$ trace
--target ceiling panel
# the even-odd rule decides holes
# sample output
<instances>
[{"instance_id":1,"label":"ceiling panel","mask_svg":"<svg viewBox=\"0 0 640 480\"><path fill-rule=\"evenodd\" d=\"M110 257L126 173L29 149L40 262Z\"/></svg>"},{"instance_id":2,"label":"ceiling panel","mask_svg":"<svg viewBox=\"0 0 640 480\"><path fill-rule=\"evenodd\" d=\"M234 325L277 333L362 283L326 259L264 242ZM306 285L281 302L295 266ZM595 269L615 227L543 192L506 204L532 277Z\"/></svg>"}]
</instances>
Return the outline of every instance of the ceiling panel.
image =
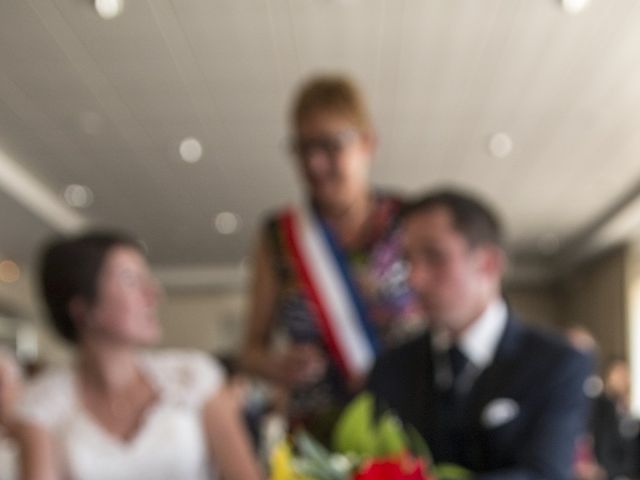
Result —
<instances>
[{"instance_id":1,"label":"ceiling panel","mask_svg":"<svg viewBox=\"0 0 640 480\"><path fill-rule=\"evenodd\" d=\"M152 260L159 264L238 264L246 255L264 212L300 195L286 150L288 103L294 86L317 70L344 70L362 84L371 104L379 134L379 150L374 166L375 183L411 191L451 182L482 192L504 212L515 249L535 251L539 238L551 233L564 240L573 237L640 180L638 127L640 117L640 5L636 0L594 1L580 16L563 14L555 0L486 0L478 3L465 0L192 0L128 1L123 15L109 22L99 19L88 0L6 0L0 4L0 146L56 193L72 182L89 185L95 193L95 203L83 212L94 222L135 230L149 244ZM234 211L244 219L238 235L222 236L212 230L212 216L221 211ZM199 137L205 149L201 162L190 166L179 159L178 143L187 136ZM510 157L496 160L486 150L491 133L506 131L515 141ZM29 256L32 246L7 235L7 243L21 259ZM31 213L12 209L6 215L21 215L16 232L33 221Z\"/></svg>"}]
</instances>

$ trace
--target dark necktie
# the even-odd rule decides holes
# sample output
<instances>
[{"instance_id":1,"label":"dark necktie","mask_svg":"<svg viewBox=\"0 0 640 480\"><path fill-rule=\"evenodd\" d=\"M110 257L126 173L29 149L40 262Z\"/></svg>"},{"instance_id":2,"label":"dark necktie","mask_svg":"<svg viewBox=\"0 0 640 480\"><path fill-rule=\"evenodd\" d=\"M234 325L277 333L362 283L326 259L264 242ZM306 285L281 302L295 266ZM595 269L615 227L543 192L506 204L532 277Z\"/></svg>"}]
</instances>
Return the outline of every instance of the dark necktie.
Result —
<instances>
[{"instance_id":1,"label":"dark necktie","mask_svg":"<svg viewBox=\"0 0 640 480\"><path fill-rule=\"evenodd\" d=\"M459 388L459 382L461 375L464 371L468 363L468 359L456 345L452 345L448 351L448 355L452 376L452 385L454 389Z\"/></svg>"},{"instance_id":2,"label":"dark necktie","mask_svg":"<svg viewBox=\"0 0 640 480\"><path fill-rule=\"evenodd\" d=\"M444 412L447 419L447 431L446 438L448 438L449 448L449 460L455 463L462 461L464 454L464 431L463 420L466 394L468 394L466 382L466 371L469 364L468 358L464 354L455 344L448 349L447 353L451 375L451 385L444 397L445 407Z\"/></svg>"}]
</instances>

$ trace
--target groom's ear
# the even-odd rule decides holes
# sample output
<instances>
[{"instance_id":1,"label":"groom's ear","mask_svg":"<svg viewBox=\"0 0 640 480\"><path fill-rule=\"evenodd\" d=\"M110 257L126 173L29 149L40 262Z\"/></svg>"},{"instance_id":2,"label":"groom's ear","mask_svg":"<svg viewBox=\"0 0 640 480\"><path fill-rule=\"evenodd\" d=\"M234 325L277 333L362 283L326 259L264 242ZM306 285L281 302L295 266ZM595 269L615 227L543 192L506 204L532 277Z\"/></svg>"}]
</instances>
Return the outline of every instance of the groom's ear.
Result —
<instances>
[{"instance_id":1,"label":"groom's ear","mask_svg":"<svg viewBox=\"0 0 640 480\"><path fill-rule=\"evenodd\" d=\"M476 253L478 257L478 268L484 273L492 277L499 279L503 276L506 268L506 256L502 248L492 244L487 244L475 248L478 249Z\"/></svg>"}]
</instances>

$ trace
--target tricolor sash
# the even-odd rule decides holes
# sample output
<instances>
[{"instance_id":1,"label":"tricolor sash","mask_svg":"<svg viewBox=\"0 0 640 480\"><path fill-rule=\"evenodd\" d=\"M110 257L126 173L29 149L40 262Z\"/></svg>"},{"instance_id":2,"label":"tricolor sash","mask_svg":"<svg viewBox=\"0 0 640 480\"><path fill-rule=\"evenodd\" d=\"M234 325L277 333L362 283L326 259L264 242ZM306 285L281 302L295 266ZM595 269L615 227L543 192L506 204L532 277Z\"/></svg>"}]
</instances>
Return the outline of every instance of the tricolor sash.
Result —
<instances>
[{"instance_id":1,"label":"tricolor sash","mask_svg":"<svg viewBox=\"0 0 640 480\"><path fill-rule=\"evenodd\" d=\"M344 253L336 243L335 239L325 223L316 215L306 208L291 208L281 216L280 224L282 232L308 300L308 304L330 353L346 377L350 379L366 374L374 362L378 349L377 340L363 302L352 278Z\"/></svg>"}]
</instances>

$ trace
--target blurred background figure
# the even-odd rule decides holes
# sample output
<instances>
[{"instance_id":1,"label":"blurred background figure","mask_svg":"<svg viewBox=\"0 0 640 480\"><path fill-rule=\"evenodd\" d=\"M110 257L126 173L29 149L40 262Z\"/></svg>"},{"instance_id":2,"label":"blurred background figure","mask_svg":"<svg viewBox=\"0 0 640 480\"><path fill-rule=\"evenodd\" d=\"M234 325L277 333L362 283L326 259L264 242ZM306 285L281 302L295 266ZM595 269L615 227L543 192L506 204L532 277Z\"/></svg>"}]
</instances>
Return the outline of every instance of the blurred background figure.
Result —
<instances>
[{"instance_id":1,"label":"blurred background figure","mask_svg":"<svg viewBox=\"0 0 640 480\"><path fill-rule=\"evenodd\" d=\"M357 304L360 315L354 324L366 331L364 343L371 342L376 353L402 341L418 328L421 317L416 303L406 284L396 229L396 217L403 204L399 197L373 189L368 180L376 143L373 125L361 93L351 81L341 76L326 76L312 79L302 86L294 101L290 120L292 132L290 147L306 193L306 203L301 210L295 209L278 212L269 217L262 230L254 262L254 277L247 339L242 363L249 370L290 390L289 415L294 424L304 424L321 436L318 425L330 428L329 420L360 386L375 353L353 371L345 368L342 354L348 356L357 347L333 345L349 335L333 330L332 319L323 310L331 310L335 302L315 302L327 292L319 285L326 281L335 287L342 281L349 285L337 293ZM314 273L314 253L305 257L305 242L310 235L330 252L327 259L321 258L319 270L329 263L339 270L339 282L322 276L327 272ZM278 352L270 348L274 333L280 329L286 334L287 346ZM296 227L302 239L296 244ZM339 315L338 323L348 321Z\"/></svg>"},{"instance_id":2,"label":"blurred background figure","mask_svg":"<svg viewBox=\"0 0 640 480\"><path fill-rule=\"evenodd\" d=\"M578 350L595 356L597 353L598 345L593 335L590 330L583 326L578 324L574 324L565 329L565 335L568 341Z\"/></svg>"},{"instance_id":3,"label":"blurred background figure","mask_svg":"<svg viewBox=\"0 0 640 480\"><path fill-rule=\"evenodd\" d=\"M640 475L639 446L639 428L638 419L633 417L629 409L630 401L630 384L629 367L626 359L618 357L610 359L606 364L603 372L604 384L604 390L594 401L592 421L592 428L594 440L594 451L597 459L607 472L608 478L636 478Z\"/></svg>"},{"instance_id":4,"label":"blurred background figure","mask_svg":"<svg viewBox=\"0 0 640 480\"><path fill-rule=\"evenodd\" d=\"M629 365L626 359L621 357L616 357L608 360L604 373L604 380L605 392L615 405L617 411L624 415L629 414L630 408L631 381Z\"/></svg>"},{"instance_id":5,"label":"blurred background figure","mask_svg":"<svg viewBox=\"0 0 640 480\"><path fill-rule=\"evenodd\" d=\"M218 471L228 480L258 479L260 475L251 453L246 434L228 396L222 394L224 372L204 354L179 351L147 351L161 337L156 311L160 293L139 244L125 235L109 233L91 233L76 238L55 241L47 246L42 257L41 272L42 290L53 326L75 349L74 365L45 372L27 387L17 409L15 435L21 446L22 478L29 480L64 479L80 480L162 478L209 479Z\"/></svg>"},{"instance_id":6,"label":"blurred background figure","mask_svg":"<svg viewBox=\"0 0 640 480\"><path fill-rule=\"evenodd\" d=\"M0 347L0 478L4 480L13 480L18 478L17 467L17 463L18 459L16 446L13 440L14 432L13 414L15 405L21 392L22 385L20 375L20 371L17 363L9 350Z\"/></svg>"},{"instance_id":7,"label":"blurred background figure","mask_svg":"<svg viewBox=\"0 0 640 480\"><path fill-rule=\"evenodd\" d=\"M12 425L14 407L21 391L21 384L20 371L18 365L10 351L0 347L0 427L9 430Z\"/></svg>"},{"instance_id":8,"label":"blurred background figure","mask_svg":"<svg viewBox=\"0 0 640 480\"><path fill-rule=\"evenodd\" d=\"M581 480L593 480L623 478L637 478L640 473L638 456L639 452L638 421L632 416L629 408L631 384L628 362L623 357L614 357L608 361L602 370L602 377L596 376L589 378L585 384L585 392L592 400L588 435L582 438L578 446L575 469L576 477ZM565 330L566 337L576 349L592 355L597 359L600 351L597 342L590 330L576 323Z\"/></svg>"},{"instance_id":9,"label":"blurred background figure","mask_svg":"<svg viewBox=\"0 0 640 480\"><path fill-rule=\"evenodd\" d=\"M574 460L574 477L578 480L603 480L607 479L607 473L599 461L594 451L593 412L596 400L603 390L603 383L600 377L594 373L585 382L583 388L587 396L591 401L589 428L584 434L580 436L577 442ZM598 356L598 345L590 330L579 324L573 324L564 329L564 333L568 341L575 349L593 357L595 364Z\"/></svg>"}]
</instances>

